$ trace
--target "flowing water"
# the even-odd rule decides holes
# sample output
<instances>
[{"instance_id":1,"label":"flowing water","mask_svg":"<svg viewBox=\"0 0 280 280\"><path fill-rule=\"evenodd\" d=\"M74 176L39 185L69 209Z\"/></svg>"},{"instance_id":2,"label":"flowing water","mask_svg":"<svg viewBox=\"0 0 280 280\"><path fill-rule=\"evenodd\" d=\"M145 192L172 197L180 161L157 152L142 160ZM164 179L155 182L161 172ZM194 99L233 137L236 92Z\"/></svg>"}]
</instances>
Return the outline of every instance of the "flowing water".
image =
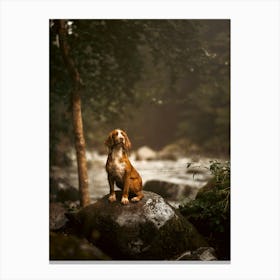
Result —
<instances>
[{"instance_id":1,"label":"flowing water","mask_svg":"<svg viewBox=\"0 0 280 280\"><path fill-rule=\"evenodd\" d=\"M205 158L201 159L194 163L193 162L188 170L188 163L192 162L192 158L182 158L175 161L167 160L136 161L135 157L131 156L130 159L134 167L137 169L143 180L143 184L149 180L158 180L191 186L198 189L205 185L211 177L211 175L208 169L210 159ZM108 193L109 189L105 167L107 156L103 155L87 153L88 165L89 187L92 201L95 201ZM58 168L53 168L56 174L56 176L64 178L73 186L78 188L78 182L77 169L74 164L72 167L62 169Z\"/></svg>"}]
</instances>

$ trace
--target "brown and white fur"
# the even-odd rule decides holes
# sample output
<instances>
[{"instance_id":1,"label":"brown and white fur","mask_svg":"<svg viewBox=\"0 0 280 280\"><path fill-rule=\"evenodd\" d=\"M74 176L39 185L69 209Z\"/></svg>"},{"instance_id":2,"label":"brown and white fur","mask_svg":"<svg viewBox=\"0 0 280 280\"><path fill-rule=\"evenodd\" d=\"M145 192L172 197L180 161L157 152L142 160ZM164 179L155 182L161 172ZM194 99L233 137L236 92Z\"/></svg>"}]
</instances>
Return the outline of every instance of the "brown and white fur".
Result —
<instances>
[{"instance_id":1,"label":"brown and white fur","mask_svg":"<svg viewBox=\"0 0 280 280\"><path fill-rule=\"evenodd\" d=\"M128 196L130 192L135 195L131 200L132 202L136 202L140 201L143 197L142 186L142 178L130 162L128 158L128 152L131 147L131 143L125 131L119 129L112 130L106 139L105 144L109 149L108 157L106 164L106 169L108 176L108 181L110 186L110 190L109 201L112 202L116 201L116 197L114 189L115 182L118 187L123 190L121 202L123 204L128 204L129 202Z\"/></svg>"}]
</instances>

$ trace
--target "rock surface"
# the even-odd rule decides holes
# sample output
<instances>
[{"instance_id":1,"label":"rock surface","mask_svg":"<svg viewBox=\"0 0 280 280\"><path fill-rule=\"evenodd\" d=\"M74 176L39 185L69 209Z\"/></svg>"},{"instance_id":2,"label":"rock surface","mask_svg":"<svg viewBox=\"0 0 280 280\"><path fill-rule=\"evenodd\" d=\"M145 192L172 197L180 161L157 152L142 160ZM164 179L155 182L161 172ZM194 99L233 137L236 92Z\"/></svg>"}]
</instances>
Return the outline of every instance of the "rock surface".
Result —
<instances>
[{"instance_id":1,"label":"rock surface","mask_svg":"<svg viewBox=\"0 0 280 280\"><path fill-rule=\"evenodd\" d=\"M67 219L65 216L65 214L67 211L63 204L58 202L59 203L50 203L49 214L49 226L50 230L58 230L65 226Z\"/></svg>"},{"instance_id":2,"label":"rock surface","mask_svg":"<svg viewBox=\"0 0 280 280\"><path fill-rule=\"evenodd\" d=\"M88 242L87 240L78 238L78 237L70 235L65 235L61 233L56 233L50 232L50 260L110 260L110 258L99 249Z\"/></svg>"},{"instance_id":3,"label":"rock surface","mask_svg":"<svg viewBox=\"0 0 280 280\"><path fill-rule=\"evenodd\" d=\"M53 202L58 202L75 201L79 201L79 191L68 183L64 178L50 178L50 201Z\"/></svg>"},{"instance_id":4,"label":"rock surface","mask_svg":"<svg viewBox=\"0 0 280 280\"><path fill-rule=\"evenodd\" d=\"M144 147L140 147L136 152L136 160L141 160L139 161L146 160L154 160L156 157L157 153L153 150L147 146L142 146Z\"/></svg>"},{"instance_id":5,"label":"rock surface","mask_svg":"<svg viewBox=\"0 0 280 280\"><path fill-rule=\"evenodd\" d=\"M214 248L210 247L201 247L194 251L188 251L184 253L179 257L175 260L191 260L208 261L213 261L217 260L217 257L215 256L215 252Z\"/></svg>"},{"instance_id":6,"label":"rock surface","mask_svg":"<svg viewBox=\"0 0 280 280\"><path fill-rule=\"evenodd\" d=\"M144 188L147 192L148 191L154 192L160 195L164 198L168 200L174 201L178 201L184 198L188 198L190 200L194 199L197 193L198 189L185 184L176 184L171 182L156 180L150 180L145 183Z\"/></svg>"},{"instance_id":7,"label":"rock surface","mask_svg":"<svg viewBox=\"0 0 280 280\"><path fill-rule=\"evenodd\" d=\"M176 160L180 158L196 154L199 154L199 147L187 139L180 139L176 141L163 147L157 154L157 159L166 160Z\"/></svg>"},{"instance_id":8,"label":"rock surface","mask_svg":"<svg viewBox=\"0 0 280 280\"><path fill-rule=\"evenodd\" d=\"M171 144L164 147L158 152L157 157L158 160L176 160L182 156L182 150L178 145L174 144Z\"/></svg>"},{"instance_id":9,"label":"rock surface","mask_svg":"<svg viewBox=\"0 0 280 280\"><path fill-rule=\"evenodd\" d=\"M194 250L200 247L204 247L208 245L194 227L179 213L168 204L164 200L161 196L151 192L144 191L144 197L140 202L136 203L131 202L127 205L120 204L121 192L117 191L117 201L113 203L108 202L108 195L97 201L97 202L82 209L76 213L72 213L67 215L72 225L77 229L77 233L85 237L114 259L139 260L163 260L173 259L177 256L188 250Z\"/></svg>"}]
</instances>

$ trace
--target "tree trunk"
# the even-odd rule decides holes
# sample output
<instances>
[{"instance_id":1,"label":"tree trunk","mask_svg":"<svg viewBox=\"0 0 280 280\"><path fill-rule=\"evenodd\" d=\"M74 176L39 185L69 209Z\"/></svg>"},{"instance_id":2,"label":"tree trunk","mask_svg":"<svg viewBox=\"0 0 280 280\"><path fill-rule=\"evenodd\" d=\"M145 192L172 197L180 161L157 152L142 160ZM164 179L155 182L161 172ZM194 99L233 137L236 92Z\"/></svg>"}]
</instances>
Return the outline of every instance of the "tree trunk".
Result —
<instances>
[{"instance_id":1,"label":"tree trunk","mask_svg":"<svg viewBox=\"0 0 280 280\"><path fill-rule=\"evenodd\" d=\"M75 140L75 145L77 160L79 182L79 186L80 200L81 207L84 207L90 204L90 198L88 184L87 164L86 157L85 146L85 142L83 130L83 126L81 108L81 79L78 71L73 60L70 55L70 51L69 46L67 42L67 37L66 20L59 20L58 23L59 45L62 55L63 59L73 83L72 96L71 95L72 103L72 117L73 125Z\"/></svg>"}]
</instances>

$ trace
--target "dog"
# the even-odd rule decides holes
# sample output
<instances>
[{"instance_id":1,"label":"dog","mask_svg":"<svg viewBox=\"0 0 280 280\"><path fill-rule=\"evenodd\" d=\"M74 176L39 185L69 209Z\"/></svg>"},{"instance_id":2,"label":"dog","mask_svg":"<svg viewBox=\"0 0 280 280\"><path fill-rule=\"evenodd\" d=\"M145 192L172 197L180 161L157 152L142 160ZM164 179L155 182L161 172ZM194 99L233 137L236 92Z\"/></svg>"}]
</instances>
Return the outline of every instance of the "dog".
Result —
<instances>
[{"instance_id":1,"label":"dog","mask_svg":"<svg viewBox=\"0 0 280 280\"><path fill-rule=\"evenodd\" d=\"M129 203L129 195L131 192L134 196L131 200L133 202L137 202L141 200L144 196L142 190L142 178L136 170L132 165L128 157L128 153L131 147L131 143L125 131L119 129L115 129L110 132L105 142L105 144L109 150L108 156L106 164L106 169L110 188L109 201L112 202L116 201L116 195L114 189L114 184L123 191L121 201L121 203L125 205Z\"/></svg>"}]
</instances>

